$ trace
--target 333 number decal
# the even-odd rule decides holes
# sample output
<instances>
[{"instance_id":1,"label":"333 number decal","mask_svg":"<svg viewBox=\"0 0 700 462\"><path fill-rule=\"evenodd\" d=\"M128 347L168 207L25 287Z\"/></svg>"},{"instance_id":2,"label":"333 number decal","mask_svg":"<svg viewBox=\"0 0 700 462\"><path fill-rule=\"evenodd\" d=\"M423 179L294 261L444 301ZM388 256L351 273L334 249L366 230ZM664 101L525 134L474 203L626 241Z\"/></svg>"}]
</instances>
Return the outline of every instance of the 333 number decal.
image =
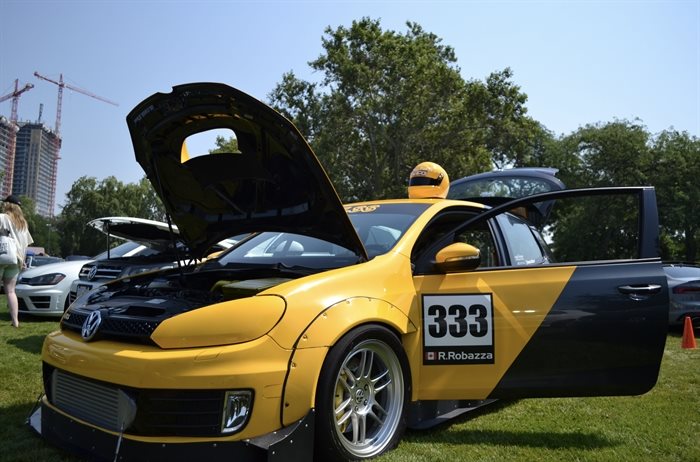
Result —
<instances>
[{"instance_id":1,"label":"333 number decal","mask_svg":"<svg viewBox=\"0 0 700 462\"><path fill-rule=\"evenodd\" d=\"M483 304L475 304L468 307L458 304L447 306L439 305L432 305L428 307L428 316L433 317L433 322L428 324L428 329L431 336L435 338L441 338L447 335L457 338L465 337L467 334L477 337L482 337L488 334L489 330L487 316L489 311ZM469 318L474 319L471 323ZM448 321L454 321L449 324Z\"/></svg>"},{"instance_id":2,"label":"333 number decal","mask_svg":"<svg viewBox=\"0 0 700 462\"><path fill-rule=\"evenodd\" d=\"M456 294L452 295L424 295L423 300L424 344L429 347L434 346L481 346L493 345L493 310L491 294Z\"/></svg>"}]
</instances>

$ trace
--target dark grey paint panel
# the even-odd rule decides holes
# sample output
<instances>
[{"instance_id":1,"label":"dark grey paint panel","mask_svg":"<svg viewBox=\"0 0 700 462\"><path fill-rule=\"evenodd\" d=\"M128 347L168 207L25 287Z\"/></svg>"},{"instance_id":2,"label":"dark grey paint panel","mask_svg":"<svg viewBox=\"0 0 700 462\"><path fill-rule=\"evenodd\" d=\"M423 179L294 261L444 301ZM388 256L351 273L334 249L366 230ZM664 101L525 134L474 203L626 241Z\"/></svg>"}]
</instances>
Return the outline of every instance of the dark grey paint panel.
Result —
<instances>
[{"instance_id":1,"label":"dark grey paint panel","mask_svg":"<svg viewBox=\"0 0 700 462\"><path fill-rule=\"evenodd\" d=\"M494 390L489 398L618 395L634 395L646 392L656 384L668 327L668 296L666 279L659 261L647 262L624 262L578 267L549 314ZM642 286L659 285L659 290L655 294L641 298L621 293L619 286Z\"/></svg>"}]
</instances>

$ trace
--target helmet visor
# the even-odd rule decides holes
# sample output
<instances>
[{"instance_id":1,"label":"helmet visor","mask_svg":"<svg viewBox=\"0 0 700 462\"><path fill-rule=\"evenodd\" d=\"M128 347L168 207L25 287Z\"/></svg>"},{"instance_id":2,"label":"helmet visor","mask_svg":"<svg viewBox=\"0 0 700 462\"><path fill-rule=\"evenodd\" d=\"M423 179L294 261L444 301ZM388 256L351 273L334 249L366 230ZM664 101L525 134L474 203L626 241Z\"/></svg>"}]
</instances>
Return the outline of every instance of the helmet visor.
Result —
<instances>
[{"instance_id":1,"label":"helmet visor","mask_svg":"<svg viewBox=\"0 0 700 462\"><path fill-rule=\"evenodd\" d=\"M409 186L437 186L441 184L443 177L441 174L438 178L431 178L423 176L413 177L409 179Z\"/></svg>"}]
</instances>

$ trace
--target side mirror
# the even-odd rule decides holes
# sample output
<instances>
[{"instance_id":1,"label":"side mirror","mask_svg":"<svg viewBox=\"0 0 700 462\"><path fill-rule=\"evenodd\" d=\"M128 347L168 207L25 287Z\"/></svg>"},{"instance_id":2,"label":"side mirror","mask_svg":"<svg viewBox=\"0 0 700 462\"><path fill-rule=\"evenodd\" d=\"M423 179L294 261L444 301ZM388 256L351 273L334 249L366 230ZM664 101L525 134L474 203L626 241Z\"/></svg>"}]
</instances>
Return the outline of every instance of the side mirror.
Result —
<instances>
[{"instance_id":1,"label":"side mirror","mask_svg":"<svg viewBox=\"0 0 700 462\"><path fill-rule=\"evenodd\" d=\"M457 242L449 245L437 252L435 264L438 270L443 273L447 273L468 271L476 269L481 263L480 250L469 244Z\"/></svg>"}]
</instances>

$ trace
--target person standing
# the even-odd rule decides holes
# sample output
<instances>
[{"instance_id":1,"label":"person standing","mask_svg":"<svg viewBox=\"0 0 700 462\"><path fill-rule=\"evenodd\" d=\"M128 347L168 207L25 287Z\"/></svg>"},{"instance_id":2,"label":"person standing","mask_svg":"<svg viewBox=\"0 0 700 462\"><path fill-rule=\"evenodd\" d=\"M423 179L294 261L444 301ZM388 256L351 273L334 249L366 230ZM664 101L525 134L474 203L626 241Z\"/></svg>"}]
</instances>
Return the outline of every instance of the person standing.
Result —
<instances>
[{"instance_id":1,"label":"person standing","mask_svg":"<svg viewBox=\"0 0 700 462\"><path fill-rule=\"evenodd\" d=\"M0 265L0 276L3 282L5 292L7 296L7 303L9 310L12 327L19 327L18 300L15 292L15 288L19 272L24 266L24 261L27 247L34 242L29 232L27 222L23 214L19 198L13 195L9 195L3 202L2 207L2 213L0 213L0 230L7 232L15 239L17 246L17 262L13 264Z\"/></svg>"}]
</instances>

